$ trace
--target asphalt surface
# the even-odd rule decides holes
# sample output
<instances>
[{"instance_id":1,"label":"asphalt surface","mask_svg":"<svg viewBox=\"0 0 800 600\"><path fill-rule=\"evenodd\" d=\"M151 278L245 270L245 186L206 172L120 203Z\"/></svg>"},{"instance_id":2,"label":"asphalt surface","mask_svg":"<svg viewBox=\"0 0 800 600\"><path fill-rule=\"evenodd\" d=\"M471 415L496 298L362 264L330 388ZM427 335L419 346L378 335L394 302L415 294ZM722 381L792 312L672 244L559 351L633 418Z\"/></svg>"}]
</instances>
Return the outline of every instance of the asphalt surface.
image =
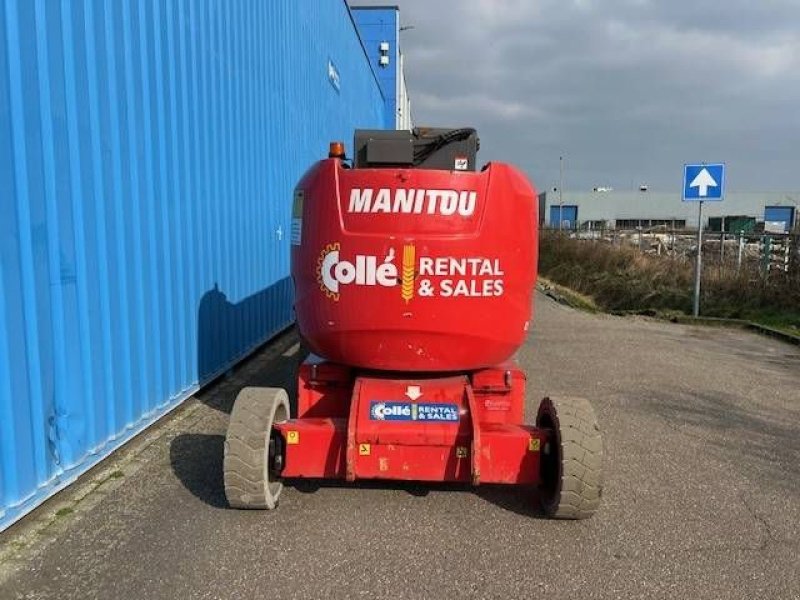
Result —
<instances>
[{"instance_id":1,"label":"asphalt surface","mask_svg":"<svg viewBox=\"0 0 800 600\"><path fill-rule=\"evenodd\" d=\"M226 507L221 480L223 438L233 397L241 385L289 385L299 353L289 337L255 357L233 376L207 390L135 449L136 459L123 464L113 486L90 493L77 509L4 563L0 577L0 597L5 598L523 598L800 598L800 349L747 332L584 314L539 295L535 328L517 357L529 374L528 411L532 414L541 395L583 395L593 400L604 434L606 456L604 505L588 522L553 522L538 517L531 509L530 495L503 488L481 489L373 485L288 488L276 512L237 512ZM0 539L10 545L25 523Z\"/></svg>"}]
</instances>

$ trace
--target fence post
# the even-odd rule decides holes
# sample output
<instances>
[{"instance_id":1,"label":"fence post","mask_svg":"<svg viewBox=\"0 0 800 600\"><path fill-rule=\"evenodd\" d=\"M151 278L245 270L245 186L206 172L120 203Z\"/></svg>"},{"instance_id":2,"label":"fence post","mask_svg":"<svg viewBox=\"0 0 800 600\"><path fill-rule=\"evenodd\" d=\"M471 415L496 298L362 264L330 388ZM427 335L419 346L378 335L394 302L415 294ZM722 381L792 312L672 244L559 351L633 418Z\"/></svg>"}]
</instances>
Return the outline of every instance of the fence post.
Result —
<instances>
[{"instance_id":1,"label":"fence post","mask_svg":"<svg viewBox=\"0 0 800 600\"><path fill-rule=\"evenodd\" d=\"M744 247L744 231L740 231L739 235L738 244L737 269L737 273L739 273L741 269Z\"/></svg>"},{"instance_id":2,"label":"fence post","mask_svg":"<svg viewBox=\"0 0 800 600\"><path fill-rule=\"evenodd\" d=\"M788 274L789 270L790 254L790 247L791 239L787 234L784 241L784 269L783 267L784 272Z\"/></svg>"},{"instance_id":3,"label":"fence post","mask_svg":"<svg viewBox=\"0 0 800 600\"><path fill-rule=\"evenodd\" d=\"M768 274L770 266L771 258L771 252L772 240L771 236L766 235L762 237L761 250L762 254L761 259L762 272L762 276L766 278Z\"/></svg>"}]
</instances>

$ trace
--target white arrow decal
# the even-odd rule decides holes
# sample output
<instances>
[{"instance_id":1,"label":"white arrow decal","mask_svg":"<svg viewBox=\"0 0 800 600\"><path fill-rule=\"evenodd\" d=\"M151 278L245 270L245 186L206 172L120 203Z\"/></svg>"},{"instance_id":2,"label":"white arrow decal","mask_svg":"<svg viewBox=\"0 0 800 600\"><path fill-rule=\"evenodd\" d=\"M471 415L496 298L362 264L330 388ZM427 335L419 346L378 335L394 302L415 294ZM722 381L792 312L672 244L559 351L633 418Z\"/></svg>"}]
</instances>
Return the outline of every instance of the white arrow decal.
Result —
<instances>
[{"instance_id":1,"label":"white arrow decal","mask_svg":"<svg viewBox=\"0 0 800 600\"><path fill-rule=\"evenodd\" d=\"M718 187L718 183L711 176L707 169L703 168L692 181L689 185L690 188L698 187L700 197L707 197L709 187Z\"/></svg>"},{"instance_id":2,"label":"white arrow decal","mask_svg":"<svg viewBox=\"0 0 800 600\"><path fill-rule=\"evenodd\" d=\"M414 386L408 385L405 395L413 401L417 400L422 394L420 386Z\"/></svg>"}]
</instances>

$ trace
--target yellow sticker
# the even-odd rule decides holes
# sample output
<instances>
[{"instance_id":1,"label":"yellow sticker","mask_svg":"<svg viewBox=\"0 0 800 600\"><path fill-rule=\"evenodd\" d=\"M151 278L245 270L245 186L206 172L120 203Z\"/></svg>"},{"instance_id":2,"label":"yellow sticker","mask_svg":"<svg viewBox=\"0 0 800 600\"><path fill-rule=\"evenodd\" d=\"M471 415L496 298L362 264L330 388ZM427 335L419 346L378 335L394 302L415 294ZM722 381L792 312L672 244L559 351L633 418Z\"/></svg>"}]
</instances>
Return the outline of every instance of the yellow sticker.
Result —
<instances>
[{"instance_id":1,"label":"yellow sticker","mask_svg":"<svg viewBox=\"0 0 800 600\"><path fill-rule=\"evenodd\" d=\"M540 439L536 438L531 438L529 441L528 449L532 452L536 452L540 451Z\"/></svg>"},{"instance_id":2,"label":"yellow sticker","mask_svg":"<svg viewBox=\"0 0 800 600\"><path fill-rule=\"evenodd\" d=\"M359 444L359 455L364 456L369 456L371 452L371 445L368 443L363 443Z\"/></svg>"},{"instance_id":3,"label":"yellow sticker","mask_svg":"<svg viewBox=\"0 0 800 600\"><path fill-rule=\"evenodd\" d=\"M298 444L299 444L299 431L288 431L287 434L287 444L293 445Z\"/></svg>"},{"instance_id":4,"label":"yellow sticker","mask_svg":"<svg viewBox=\"0 0 800 600\"><path fill-rule=\"evenodd\" d=\"M457 448L456 446L456 454L457 458L466 458L468 455L468 450L466 447L462 446L458 446Z\"/></svg>"},{"instance_id":5,"label":"yellow sticker","mask_svg":"<svg viewBox=\"0 0 800 600\"><path fill-rule=\"evenodd\" d=\"M414 296L415 255L415 246L413 245L404 245L403 251L402 270L401 297L407 305Z\"/></svg>"}]
</instances>

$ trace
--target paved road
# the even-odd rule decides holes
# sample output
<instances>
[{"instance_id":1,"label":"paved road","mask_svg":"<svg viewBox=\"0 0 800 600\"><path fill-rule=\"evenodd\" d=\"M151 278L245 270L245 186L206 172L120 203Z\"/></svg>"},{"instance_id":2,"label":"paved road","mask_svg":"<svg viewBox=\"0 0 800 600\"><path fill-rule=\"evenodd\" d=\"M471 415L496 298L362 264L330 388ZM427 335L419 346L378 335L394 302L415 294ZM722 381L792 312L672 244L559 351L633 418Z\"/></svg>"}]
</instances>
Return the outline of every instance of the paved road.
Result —
<instances>
[{"instance_id":1,"label":"paved road","mask_svg":"<svg viewBox=\"0 0 800 600\"><path fill-rule=\"evenodd\" d=\"M594 401L605 435L607 461L604 506L591 521L551 522L532 515L525 496L497 488L476 493L466 489L374 486L288 489L275 513L239 512L226 509L221 484L221 455L228 410L238 386L287 382L296 355L261 353L235 376L194 400L124 467L115 485L87 497L93 507L65 517L45 544L32 544L16 563L6 563L0 598L353 598L523 598L800 598L800 352L790 346L741 331L699 328L579 313L540 296L535 329L518 356L530 375L529 412L543 393L585 395Z\"/></svg>"}]
</instances>

